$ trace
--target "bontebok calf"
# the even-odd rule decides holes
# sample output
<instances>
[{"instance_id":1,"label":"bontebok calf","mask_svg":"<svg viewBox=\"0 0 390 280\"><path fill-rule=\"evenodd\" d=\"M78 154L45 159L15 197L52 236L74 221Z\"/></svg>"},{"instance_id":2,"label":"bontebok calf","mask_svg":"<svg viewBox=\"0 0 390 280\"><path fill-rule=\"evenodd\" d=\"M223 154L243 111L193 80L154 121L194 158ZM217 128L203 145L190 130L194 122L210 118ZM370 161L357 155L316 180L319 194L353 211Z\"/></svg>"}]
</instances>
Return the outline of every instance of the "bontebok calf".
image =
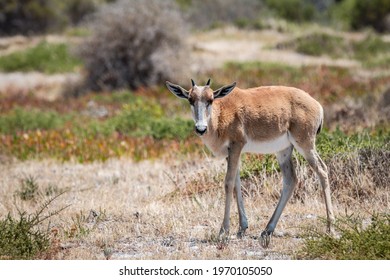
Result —
<instances>
[{"instance_id":1,"label":"bontebok calf","mask_svg":"<svg viewBox=\"0 0 390 280\"><path fill-rule=\"evenodd\" d=\"M283 176L283 188L280 199L272 216L261 236L262 243L266 248L269 244L270 239L285 206L292 194L297 181L292 159L292 153L294 148L307 160L309 164L319 176L325 199L328 229L330 232L334 219L328 175L326 166L316 151L315 144L316 135L320 132L323 122L323 107L307 93L297 88L281 86L269 86L245 89L237 88L235 82L215 90L210 88L210 80L203 86L199 86L191 79L192 85L190 91L166 81L167 88L177 97L185 99L190 103L196 132L215 156L227 158L227 171L225 179L225 193L226 191L224 218L220 231L220 236L228 235L229 231L231 201L235 190L239 216L239 225L238 236L242 237L248 227L241 191L239 164L241 153L276 154Z\"/></svg>"}]
</instances>

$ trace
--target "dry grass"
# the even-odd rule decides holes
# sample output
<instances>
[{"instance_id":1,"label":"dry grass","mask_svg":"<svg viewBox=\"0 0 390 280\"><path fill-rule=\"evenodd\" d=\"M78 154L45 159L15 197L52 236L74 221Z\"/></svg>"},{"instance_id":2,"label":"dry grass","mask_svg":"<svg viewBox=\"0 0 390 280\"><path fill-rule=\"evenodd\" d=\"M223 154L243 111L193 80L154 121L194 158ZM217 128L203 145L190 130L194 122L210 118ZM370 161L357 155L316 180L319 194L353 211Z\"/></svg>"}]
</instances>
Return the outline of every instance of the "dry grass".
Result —
<instances>
[{"instance_id":1,"label":"dry grass","mask_svg":"<svg viewBox=\"0 0 390 280\"><path fill-rule=\"evenodd\" d=\"M42 257L53 259L254 259L292 259L302 244L301 234L303 228L310 226L323 227L318 219L326 214L317 179L307 165L296 162L300 183L279 222L271 247L267 249L262 248L257 238L273 211L278 199L281 186L281 175L277 172L262 172L243 181L245 202L250 226L244 239L238 240L233 235L238 227L238 220L235 205L232 214L232 236L229 244L220 244L216 238L223 215L224 192L222 187L225 165L223 161L205 158L193 158L176 161L170 160L146 161L135 163L127 159L113 159L103 163L78 164L70 162L60 163L51 160L17 162L0 165L0 212L17 215L17 208L32 213L43 200L54 193L67 191L50 206L56 208L70 206L51 219L47 226L51 230L52 248ZM384 184L375 188L371 170L375 165L374 157L366 157L371 165L361 172L362 165L353 158L339 160L336 156L333 163L329 161L336 213L353 212L366 214L373 211L382 212L389 208L388 187ZM35 200L21 200L18 194L22 180L29 176L33 176L38 188ZM352 184L342 186L344 181Z\"/></svg>"}]
</instances>

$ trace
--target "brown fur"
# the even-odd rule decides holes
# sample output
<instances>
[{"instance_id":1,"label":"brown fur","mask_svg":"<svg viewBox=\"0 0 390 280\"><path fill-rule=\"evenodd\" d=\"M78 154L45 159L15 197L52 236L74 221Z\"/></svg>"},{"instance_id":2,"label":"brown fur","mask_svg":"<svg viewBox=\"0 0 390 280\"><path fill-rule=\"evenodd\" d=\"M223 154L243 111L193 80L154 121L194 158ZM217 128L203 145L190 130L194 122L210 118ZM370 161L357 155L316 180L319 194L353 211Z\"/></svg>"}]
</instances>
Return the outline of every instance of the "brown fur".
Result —
<instances>
[{"instance_id":1,"label":"brown fur","mask_svg":"<svg viewBox=\"0 0 390 280\"><path fill-rule=\"evenodd\" d=\"M274 86L245 89L236 88L227 96L220 99L216 99L213 103L211 126L207 135L203 136L206 143L212 151L214 147L219 147L227 141L241 142L245 144L248 137L253 140L261 142L265 141L269 141L282 135L289 131L299 145L303 148L313 144L314 137L322 122L322 109L320 104L307 93L299 89L291 87Z\"/></svg>"}]
</instances>

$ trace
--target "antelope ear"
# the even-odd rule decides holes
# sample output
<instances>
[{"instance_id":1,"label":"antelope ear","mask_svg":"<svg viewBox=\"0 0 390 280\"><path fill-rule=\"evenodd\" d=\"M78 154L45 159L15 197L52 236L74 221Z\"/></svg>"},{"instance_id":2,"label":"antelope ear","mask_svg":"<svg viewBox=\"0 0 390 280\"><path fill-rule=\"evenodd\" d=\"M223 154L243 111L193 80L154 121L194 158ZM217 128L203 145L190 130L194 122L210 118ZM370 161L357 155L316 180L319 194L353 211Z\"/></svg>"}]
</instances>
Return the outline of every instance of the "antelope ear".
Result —
<instances>
[{"instance_id":1,"label":"antelope ear","mask_svg":"<svg viewBox=\"0 0 390 280\"><path fill-rule=\"evenodd\" d=\"M236 86L236 82L231 83L233 84L227 85L226 85L218 89L213 92L214 98L221 98L228 95L235 87Z\"/></svg>"},{"instance_id":2,"label":"antelope ear","mask_svg":"<svg viewBox=\"0 0 390 280\"><path fill-rule=\"evenodd\" d=\"M188 99L189 93L190 92L184 89L180 86L172 83L168 81L166 81L166 85L169 90L176 96L179 98L186 99Z\"/></svg>"}]
</instances>

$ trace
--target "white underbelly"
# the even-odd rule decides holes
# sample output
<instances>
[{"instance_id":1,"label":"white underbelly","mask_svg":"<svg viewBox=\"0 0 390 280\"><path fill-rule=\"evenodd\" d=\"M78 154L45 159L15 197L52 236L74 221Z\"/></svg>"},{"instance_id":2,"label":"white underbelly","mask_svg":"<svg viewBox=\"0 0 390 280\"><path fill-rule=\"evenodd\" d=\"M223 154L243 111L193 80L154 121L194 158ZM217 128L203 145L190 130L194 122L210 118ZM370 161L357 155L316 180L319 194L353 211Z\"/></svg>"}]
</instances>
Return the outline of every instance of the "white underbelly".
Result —
<instances>
[{"instance_id":1,"label":"white underbelly","mask_svg":"<svg viewBox=\"0 0 390 280\"><path fill-rule=\"evenodd\" d=\"M273 154L285 149L291 145L287 133L286 133L281 136L277 138L273 139L269 141L259 141L253 140L248 138L246 144L243 149L243 152L249 153L268 154Z\"/></svg>"}]
</instances>

